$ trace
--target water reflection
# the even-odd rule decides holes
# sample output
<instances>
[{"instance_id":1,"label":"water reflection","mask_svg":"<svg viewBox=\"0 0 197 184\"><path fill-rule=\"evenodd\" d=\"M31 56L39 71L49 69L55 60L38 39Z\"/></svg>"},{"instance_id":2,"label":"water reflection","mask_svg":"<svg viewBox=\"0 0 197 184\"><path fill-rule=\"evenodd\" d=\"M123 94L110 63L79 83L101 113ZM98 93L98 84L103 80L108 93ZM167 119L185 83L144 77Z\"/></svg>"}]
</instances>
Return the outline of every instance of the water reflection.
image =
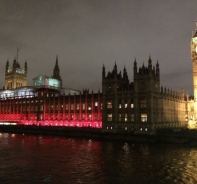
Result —
<instances>
[{"instance_id":1,"label":"water reflection","mask_svg":"<svg viewBox=\"0 0 197 184\"><path fill-rule=\"evenodd\" d=\"M101 141L90 139L79 139L58 137L26 135L18 134L10 134L0 133L0 178L3 183L105 183L158 183L197 183L197 147L188 145L146 144L117 141Z\"/></svg>"}]
</instances>

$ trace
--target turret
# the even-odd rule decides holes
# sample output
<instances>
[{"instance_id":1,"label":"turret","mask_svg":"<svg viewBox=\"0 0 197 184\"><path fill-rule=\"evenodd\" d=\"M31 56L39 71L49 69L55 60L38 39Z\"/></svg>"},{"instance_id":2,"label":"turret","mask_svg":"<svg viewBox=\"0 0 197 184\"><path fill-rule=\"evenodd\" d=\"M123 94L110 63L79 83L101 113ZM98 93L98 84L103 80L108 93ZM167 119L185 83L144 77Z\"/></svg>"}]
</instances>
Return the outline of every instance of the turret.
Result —
<instances>
[{"instance_id":1,"label":"turret","mask_svg":"<svg viewBox=\"0 0 197 184\"><path fill-rule=\"evenodd\" d=\"M105 67L103 63L102 74L102 78L104 79L106 74L105 71Z\"/></svg>"},{"instance_id":2,"label":"turret","mask_svg":"<svg viewBox=\"0 0 197 184\"><path fill-rule=\"evenodd\" d=\"M160 74L159 64L157 60L156 67L156 76L158 76L159 78Z\"/></svg>"},{"instance_id":3,"label":"turret","mask_svg":"<svg viewBox=\"0 0 197 184\"><path fill-rule=\"evenodd\" d=\"M28 70L27 66L27 62L25 62L24 68L26 75L27 73L27 68Z\"/></svg>"},{"instance_id":4,"label":"turret","mask_svg":"<svg viewBox=\"0 0 197 184\"><path fill-rule=\"evenodd\" d=\"M117 68L116 61L114 67L113 71L116 76L117 74Z\"/></svg>"},{"instance_id":5,"label":"turret","mask_svg":"<svg viewBox=\"0 0 197 184\"><path fill-rule=\"evenodd\" d=\"M9 61L7 61L6 64L6 68L5 71L6 69L5 73L8 73L9 71Z\"/></svg>"},{"instance_id":6,"label":"turret","mask_svg":"<svg viewBox=\"0 0 197 184\"><path fill-rule=\"evenodd\" d=\"M123 74L123 80L128 81L128 77L127 72L125 67L124 65Z\"/></svg>"},{"instance_id":7,"label":"turret","mask_svg":"<svg viewBox=\"0 0 197 184\"><path fill-rule=\"evenodd\" d=\"M152 61L150 56L149 55L148 66L148 67L151 72L152 66Z\"/></svg>"},{"instance_id":8,"label":"turret","mask_svg":"<svg viewBox=\"0 0 197 184\"><path fill-rule=\"evenodd\" d=\"M133 71L134 75L134 79L137 74L137 63L135 58L133 70L134 72Z\"/></svg>"}]
</instances>

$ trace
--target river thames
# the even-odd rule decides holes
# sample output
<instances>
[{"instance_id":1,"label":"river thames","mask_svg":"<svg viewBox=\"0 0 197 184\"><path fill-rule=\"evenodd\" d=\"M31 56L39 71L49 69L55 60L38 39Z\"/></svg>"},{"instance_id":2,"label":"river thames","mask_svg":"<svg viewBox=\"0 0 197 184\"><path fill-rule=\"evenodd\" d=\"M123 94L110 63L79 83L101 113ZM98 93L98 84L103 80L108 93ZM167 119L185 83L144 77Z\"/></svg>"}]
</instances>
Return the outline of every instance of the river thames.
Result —
<instances>
[{"instance_id":1,"label":"river thames","mask_svg":"<svg viewBox=\"0 0 197 184\"><path fill-rule=\"evenodd\" d=\"M70 138L50 136L43 136L16 134L0 133L0 179L1 183L18 184L52 183L79 184L117 184L166 184L164 183L192 184L197 183L197 145L165 144L154 144L136 143L119 141L84 139Z\"/></svg>"}]
</instances>

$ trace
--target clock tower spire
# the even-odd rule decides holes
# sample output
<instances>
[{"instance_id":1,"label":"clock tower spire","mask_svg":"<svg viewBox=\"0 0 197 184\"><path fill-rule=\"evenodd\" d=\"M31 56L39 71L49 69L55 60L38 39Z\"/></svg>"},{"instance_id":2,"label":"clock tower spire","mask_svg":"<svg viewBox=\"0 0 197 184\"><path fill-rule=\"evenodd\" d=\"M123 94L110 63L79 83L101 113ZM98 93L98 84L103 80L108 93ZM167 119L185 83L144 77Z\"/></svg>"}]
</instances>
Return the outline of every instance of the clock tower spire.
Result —
<instances>
[{"instance_id":1,"label":"clock tower spire","mask_svg":"<svg viewBox=\"0 0 197 184\"><path fill-rule=\"evenodd\" d=\"M194 96L194 100L196 104L197 102L197 20L196 23L196 29L194 33L193 35L192 33L191 44L191 57L192 61L193 75L193 80ZM197 112L197 108L195 111Z\"/></svg>"}]
</instances>

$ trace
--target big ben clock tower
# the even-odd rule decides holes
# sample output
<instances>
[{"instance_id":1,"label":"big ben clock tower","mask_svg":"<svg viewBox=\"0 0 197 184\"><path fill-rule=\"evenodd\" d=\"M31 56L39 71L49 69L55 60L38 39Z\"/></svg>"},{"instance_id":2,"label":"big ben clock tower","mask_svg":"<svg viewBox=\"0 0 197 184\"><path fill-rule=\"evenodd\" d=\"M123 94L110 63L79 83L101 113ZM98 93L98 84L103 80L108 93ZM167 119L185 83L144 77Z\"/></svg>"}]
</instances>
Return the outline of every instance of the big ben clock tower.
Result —
<instances>
[{"instance_id":1,"label":"big ben clock tower","mask_svg":"<svg viewBox=\"0 0 197 184\"><path fill-rule=\"evenodd\" d=\"M196 29L193 35L192 34L191 45L191 56L192 60L193 74L193 79L194 95L194 102L197 103L197 20L196 23ZM197 112L197 109L194 110Z\"/></svg>"}]
</instances>

